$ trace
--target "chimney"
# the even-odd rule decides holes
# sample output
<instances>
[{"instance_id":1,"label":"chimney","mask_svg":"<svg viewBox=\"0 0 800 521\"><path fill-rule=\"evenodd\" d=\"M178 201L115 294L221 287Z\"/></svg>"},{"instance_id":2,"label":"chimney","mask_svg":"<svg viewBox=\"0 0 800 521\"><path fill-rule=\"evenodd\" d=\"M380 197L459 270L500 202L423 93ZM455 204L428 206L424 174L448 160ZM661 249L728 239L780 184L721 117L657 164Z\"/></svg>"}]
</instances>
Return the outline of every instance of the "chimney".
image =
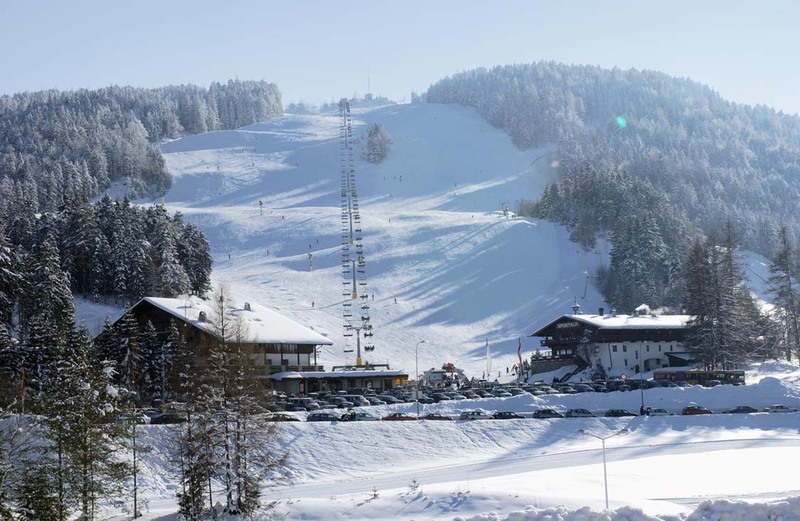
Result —
<instances>
[{"instance_id":1,"label":"chimney","mask_svg":"<svg viewBox=\"0 0 800 521\"><path fill-rule=\"evenodd\" d=\"M244 310L247 311L251 311L251 307L249 302L245 302L244 305Z\"/></svg>"},{"instance_id":2,"label":"chimney","mask_svg":"<svg viewBox=\"0 0 800 521\"><path fill-rule=\"evenodd\" d=\"M204 311L200 311L199 314L198 320L201 322L206 322L206 314Z\"/></svg>"},{"instance_id":3,"label":"chimney","mask_svg":"<svg viewBox=\"0 0 800 521\"><path fill-rule=\"evenodd\" d=\"M601 316L605 315L604 314L604 308L602 307L600 307L598 311L598 315Z\"/></svg>"}]
</instances>

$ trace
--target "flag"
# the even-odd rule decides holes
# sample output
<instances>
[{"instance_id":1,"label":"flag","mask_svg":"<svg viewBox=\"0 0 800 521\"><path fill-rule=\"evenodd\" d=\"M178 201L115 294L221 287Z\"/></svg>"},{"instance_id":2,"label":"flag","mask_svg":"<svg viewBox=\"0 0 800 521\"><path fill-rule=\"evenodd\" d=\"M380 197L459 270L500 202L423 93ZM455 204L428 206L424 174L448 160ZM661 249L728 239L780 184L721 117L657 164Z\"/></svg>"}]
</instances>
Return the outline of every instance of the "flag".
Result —
<instances>
[{"instance_id":1,"label":"flag","mask_svg":"<svg viewBox=\"0 0 800 521\"><path fill-rule=\"evenodd\" d=\"M523 364L521 355L522 349L521 337L519 337L518 347L519 369L518 374L520 374L521 373Z\"/></svg>"}]
</instances>

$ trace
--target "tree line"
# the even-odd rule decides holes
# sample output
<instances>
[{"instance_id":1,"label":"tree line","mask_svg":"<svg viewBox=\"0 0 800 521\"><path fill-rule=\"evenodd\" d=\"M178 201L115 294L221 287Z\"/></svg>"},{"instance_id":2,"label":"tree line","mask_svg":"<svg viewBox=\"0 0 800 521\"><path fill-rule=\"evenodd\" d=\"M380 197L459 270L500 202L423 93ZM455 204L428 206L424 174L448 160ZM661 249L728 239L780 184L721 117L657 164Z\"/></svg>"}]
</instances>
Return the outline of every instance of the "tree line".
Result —
<instances>
[{"instance_id":1,"label":"tree line","mask_svg":"<svg viewBox=\"0 0 800 521\"><path fill-rule=\"evenodd\" d=\"M214 82L207 89L192 85L171 86L153 89L114 86L96 90L59 91L55 90L0 96L0 220L8 222L17 214L31 209L35 212L53 212L77 201L85 202L104 193L112 184L124 185L132 197L160 195L170 188L171 180L157 145L164 140L177 138L183 133L201 133L214 130L237 128L283 114L281 95L276 85L262 81L229 80L226 84Z\"/></svg>"}]
</instances>

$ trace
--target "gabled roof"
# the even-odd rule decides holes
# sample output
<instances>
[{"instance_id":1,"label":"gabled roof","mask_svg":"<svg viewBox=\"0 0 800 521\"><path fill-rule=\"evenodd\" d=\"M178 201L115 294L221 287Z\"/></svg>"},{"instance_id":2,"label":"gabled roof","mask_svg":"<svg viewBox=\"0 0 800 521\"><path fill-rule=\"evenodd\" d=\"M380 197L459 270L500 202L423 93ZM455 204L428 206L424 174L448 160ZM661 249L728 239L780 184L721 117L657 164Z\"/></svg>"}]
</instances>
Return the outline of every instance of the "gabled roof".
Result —
<instances>
[{"instance_id":1,"label":"gabled roof","mask_svg":"<svg viewBox=\"0 0 800 521\"><path fill-rule=\"evenodd\" d=\"M245 305L236 306L233 313L241 318L245 326L246 341L250 343L263 344L296 344L333 345L332 341L320 334L264 306L254 303L248 303L249 309L245 309ZM145 297L133 307L135 308L146 302L172 315L178 319L190 325L213 335L214 331L210 321L213 317L212 310L212 302L195 297L179 298L169 298ZM206 313L207 321L200 321L200 312Z\"/></svg>"},{"instance_id":2,"label":"gabled roof","mask_svg":"<svg viewBox=\"0 0 800 521\"><path fill-rule=\"evenodd\" d=\"M544 332L550 329L558 322L571 321L580 322L598 329L670 329L684 329L691 317L690 315L652 315L648 314L638 315L615 315L609 314L599 315L577 314L568 314L557 318L534 332L529 336L546 336Z\"/></svg>"}]
</instances>

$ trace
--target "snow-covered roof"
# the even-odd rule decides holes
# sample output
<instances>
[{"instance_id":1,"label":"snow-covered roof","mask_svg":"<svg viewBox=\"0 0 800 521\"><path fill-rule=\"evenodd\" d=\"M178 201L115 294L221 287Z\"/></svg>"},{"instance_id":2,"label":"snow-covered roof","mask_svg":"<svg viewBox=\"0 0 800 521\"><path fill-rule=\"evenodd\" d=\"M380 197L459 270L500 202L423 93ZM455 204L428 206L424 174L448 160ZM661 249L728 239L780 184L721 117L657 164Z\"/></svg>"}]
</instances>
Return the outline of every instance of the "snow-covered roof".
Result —
<instances>
[{"instance_id":1,"label":"snow-covered roof","mask_svg":"<svg viewBox=\"0 0 800 521\"><path fill-rule=\"evenodd\" d=\"M326 371L305 371L301 372L291 371L275 373L270 376L271 380L299 379L304 379L311 378L315 379L336 378L373 378L403 376L407 376L406 371L380 368L381 369L371 369L367 370L361 369L346 370Z\"/></svg>"},{"instance_id":2,"label":"snow-covered roof","mask_svg":"<svg viewBox=\"0 0 800 521\"><path fill-rule=\"evenodd\" d=\"M550 322L536 331L530 336L540 336L558 322L568 320L586 323L602 329L677 329L686 327L687 322L691 319L691 315L655 315L651 314L631 315L605 314L601 315L577 314L566 314Z\"/></svg>"},{"instance_id":3,"label":"snow-covered roof","mask_svg":"<svg viewBox=\"0 0 800 521\"><path fill-rule=\"evenodd\" d=\"M687 315L612 315L608 314L600 315L594 315L576 314L578 315L566 315L575 320L582 321L604 329L620 329L643 328L647 329L660 328L684 328L691 317Z\"/></svg>"},{"instance_id":4,"label":"snow-covered roof","mask_svg":"<svg viewBox=\"0 0 800 521\"><path fill-rule=\"evenodd\" d=\"M235 307L234 313L241 318L245 325L246 337L247 342L262 344L272 343L283 344L298 344L333 345L332 341L320 334L264 306L254 303L243 303ZM212 302L195 297L181 298L170 298L146 297L141 300L147 302L169 313L179 319L209 333L214 334L213 327L209 321L213 317L212 310ZM206 321L200 321L200 312L205 312Z\"/></svg>"}]
</instances>

